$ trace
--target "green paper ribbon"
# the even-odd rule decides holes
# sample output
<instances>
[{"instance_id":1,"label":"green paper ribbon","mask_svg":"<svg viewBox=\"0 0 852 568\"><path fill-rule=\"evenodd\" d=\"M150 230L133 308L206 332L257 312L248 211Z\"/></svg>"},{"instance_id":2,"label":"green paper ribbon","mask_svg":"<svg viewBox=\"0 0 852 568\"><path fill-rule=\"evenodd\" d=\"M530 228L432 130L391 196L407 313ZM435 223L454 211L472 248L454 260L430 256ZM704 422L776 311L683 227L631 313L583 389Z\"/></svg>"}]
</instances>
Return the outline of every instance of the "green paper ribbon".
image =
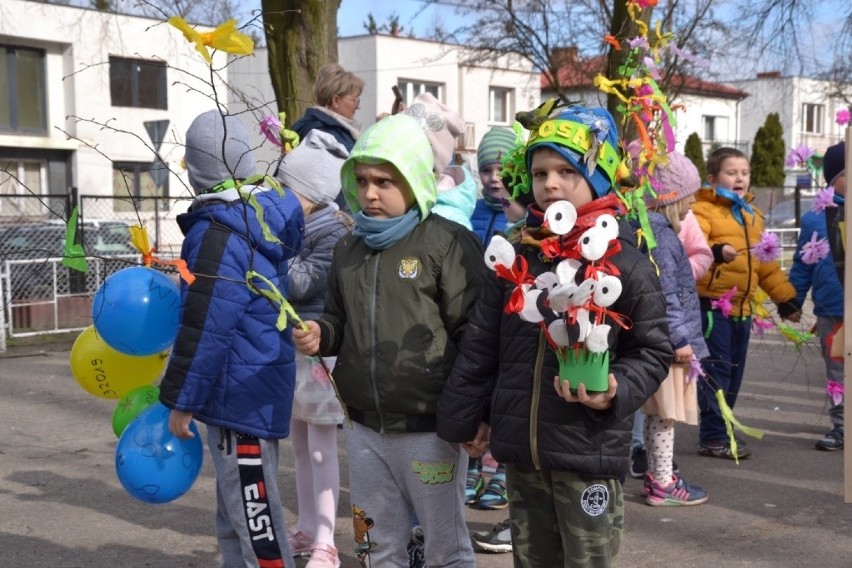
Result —
<instances>
[{"instance_id":1,"label":"green paper ribbon","mask_svg":"<svg viewBox=\"0 0 852 568\"><path fill-rule=\"evenodd\" d=\"M61 264L69 268L87 274L89 270L85 250L81 244L76 243L76 236L78 217L78 211L76 205L72 210L72 212L66 225L66 237L64 247L63 256Z\"/></svg>"}]
</instances>

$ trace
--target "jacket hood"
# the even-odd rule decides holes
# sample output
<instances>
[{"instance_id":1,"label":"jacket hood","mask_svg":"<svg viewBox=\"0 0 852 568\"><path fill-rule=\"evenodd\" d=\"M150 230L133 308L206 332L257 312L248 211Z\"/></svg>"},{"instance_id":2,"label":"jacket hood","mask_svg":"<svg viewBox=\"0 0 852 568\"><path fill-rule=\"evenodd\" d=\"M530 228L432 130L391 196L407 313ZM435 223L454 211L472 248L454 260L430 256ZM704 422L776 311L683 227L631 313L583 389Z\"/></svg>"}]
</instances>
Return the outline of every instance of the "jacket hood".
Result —
<instances>
[{"instance_id":1,"label":"jacket hood","mask_svg":"<svg viewBox=\"0 0 852 568\"><path fill-rule=\"evenodd\" d=\"M286 191L282 198L274 189L256 186L242 186L241 191L250 193L263 211L262 219L258 218L257 210L233 188L222 192L198 196L187 213L177 216L177 222L185 235L196 222L214 222L224 226L236 234L246 238L249 246L273 262L279 262L294 257L301 248L304 231L304 217L300 203L291 191ZM264 234L263 225L281 242L269 241Z\"/></svg>"},{"instance_id":2,"label":"jacket hood","mask_svg":"<svg viewBox=\"0 0 852 568\"><path fill-rule=\"evenodd\" d=\"M436 205L432 208L433 213L458 223L472 230L471 219L476 206L478 191L476 183L469 171L466 168L455 166L446 169L440 181L448 180L446 184L454 184L448 189L439 191Z\"/></svg>"},{"instance_id":3,"label":"jacket hood","mask_svg":"<svg viewBox=\"0 0 852 568\"><path fill-rule=\"evenodd\" d=\"M382 119L364 132L356 143L349 158L344 162L341 172L341 179L344 195L354 214L361 210L358 201L358 191L354 173L355 162L360 162L375 165L381 163L390 163L397 169L413 191L421 220L426 218L437 201L437 184L433 173L434 158L428 139L417 121L403 113Z\"/></svg>"}]
</instances>

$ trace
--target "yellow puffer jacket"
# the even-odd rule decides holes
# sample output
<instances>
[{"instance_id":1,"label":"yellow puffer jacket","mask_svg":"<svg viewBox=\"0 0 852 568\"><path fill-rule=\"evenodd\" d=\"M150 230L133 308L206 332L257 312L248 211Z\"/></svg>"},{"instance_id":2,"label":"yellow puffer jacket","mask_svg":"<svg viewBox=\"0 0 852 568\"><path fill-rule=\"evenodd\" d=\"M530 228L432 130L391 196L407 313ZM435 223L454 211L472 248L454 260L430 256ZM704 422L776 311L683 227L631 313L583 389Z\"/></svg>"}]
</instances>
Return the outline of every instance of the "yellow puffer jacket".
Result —
<instances>
[{"instance_id":1,"label":"yellow puffer jacket","mask_svg":"<svg viewBox=\"0 0 852 568\"><path fill-rule=\"evenodd\" d=\"M718 245L729 244L738 252L736 258L730 263L714 262L706 273L697 283L697 289L700 297L708 299L718 299L736 285L737 292L732 299L732 316L751 316L751 301L755 295L758 287L762 288L777 305L787 302L796 298L796 290L789 282L778 262L761 262L751 250L759 241L764 230L763 213L753 206L754 213L742 212L744 225L740 224L731 211L731 200L716 194L715 188L703 188L696 193L696 201L693 206L693 211L715 256ZM754 196L749 193L743 198L750 203L754 200Z\"/></svg>"}]
</instances>

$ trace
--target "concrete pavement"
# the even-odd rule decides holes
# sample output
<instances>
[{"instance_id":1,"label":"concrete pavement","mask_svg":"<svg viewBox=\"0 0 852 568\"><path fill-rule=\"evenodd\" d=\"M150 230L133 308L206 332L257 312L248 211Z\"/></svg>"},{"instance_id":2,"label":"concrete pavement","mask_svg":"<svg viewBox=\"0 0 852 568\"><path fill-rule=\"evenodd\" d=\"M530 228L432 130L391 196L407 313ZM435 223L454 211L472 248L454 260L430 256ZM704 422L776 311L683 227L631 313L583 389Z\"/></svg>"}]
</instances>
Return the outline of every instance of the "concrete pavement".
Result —
<instances>
[{"instance_id":1,"label":"concrete pavement","mask_svg":"<svg viewBox=\"0 0 852 568\"><path fill-rule=\"evenodd\" d=\"M740 421L767 433L762 441L749 440L754 456L737 465L730 461L696 456L697 433L694 427L678 426L676 437L676 458L685 478L710 490L710 502L694 508L654 508L644 505L639 479L626 482L626 529L619 566L764 567L818 566L825 568L852 567L852 507L842 501L842 452L817 452L812 444L827 427L823 365L815 343L798 352L776 335L752 341L744 389L735 411ZM166 505L147 505L127 496L113 472L116 440L110 428L114 402L92 397L79 388L69 372L67 343L21 350L13 347L0 363L0 568L37 567L216 567L217 561L214 533L215 488L209 458L195 486L181 499ZM343 476L337 533L344 568L359 566L351 551L352 533L346 477L346 455L341 442ZM284 442L279 480L291 521L295 518L294 478L289 444ZM468 528L483 531L506 516L506 512L468 511ZM477 554L478 566L501 568L512 566L511 554Z\"/></svg>"}]
</instances>

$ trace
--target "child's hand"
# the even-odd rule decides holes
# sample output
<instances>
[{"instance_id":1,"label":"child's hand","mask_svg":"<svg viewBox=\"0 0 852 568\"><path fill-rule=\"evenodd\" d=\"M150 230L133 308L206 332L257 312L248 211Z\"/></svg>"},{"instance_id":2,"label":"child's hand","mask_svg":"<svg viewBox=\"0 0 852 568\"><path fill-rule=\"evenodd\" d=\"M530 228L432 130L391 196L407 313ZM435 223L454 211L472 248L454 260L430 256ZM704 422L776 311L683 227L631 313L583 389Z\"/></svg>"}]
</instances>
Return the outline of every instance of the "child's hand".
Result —
<instances>
[{"instance_id":1,"label":"child's hand","mask_svg":"<svg viewBox=\"0 0 852 568\"><path fill-rule=\"evenodd\" d=\"M737 257L737 252L734 247L726 243L721 250L721 254L724 262L728 263L733 261Z\"/></svg>"},{"instance_id":2,"label":"child's hand","mask_svg":"<svg viewBox=\"0 0 852 568\"><path fill-rule=\"evenodd\" d=\"M792 313L787 315L788 316L782 316L782 320L786 320L790 321L794 323L798 323L800 320L802 315L802 311L798 309L798 311Z\"/></svg>"},{"instance_id":3,"label":"child's hand","mask_svg":"<svg viewBox=\"0 0 852 568\"><path fill-rule=\"evenodd\" d=\"M315 354L319 349L321 334L319 326L315 321L309 320L304 322L309 329L304 331L301 327L294 327L292 335L295 347L304 355L311 356Z\"/></svg>"},{"instance_id":4,"label":"child's hand","mask_svg":"<svg viewBox=\"0 0 852 568\"><path fill-rule=\"evenodd\" d=\"M169 423L169 431L175 436L179 438L193 438L194 436L193 432L189 428L193 415L192 413L185 412L172 409L170 412Z\"/></svg>"},{"instance_id":5,"label":"child's hand","mask_svg":"<svg viewBox=\"0 0 852 568\"><path fill-rule=\"evenodd\" d=\"M681 348L675 349L673 362L679 364L683 364L688 365L691 363L693 356L693 351L691 346L687 344Z\"/></svg>"},{"instance_id":6,"label":"child's hand","mask_svg":"<svg viewBox=\"0 0 852 568\"><path fill-rule=\"evenodd\" d=\"M589 394L586 392L585 385L581 384L578 386L576 395L570 391L570 385L568 381L561 381L558 375L554 377L554 386L558 395L568 402L575 402L580 403L597 410L604 410L609 409L612 405L612 400L616 395L617 382L613 374L608 374L608 391Z\"/></svg>"},{"instance_id":7,"label":"child's hand","mask_svg":"<svg viewBox=\"0 0 852 568\"><path fill-rule=\"evenodd\" d=\"M479 427L475 439L469 442L462 443L461 446L471 457L478 457L484 454L488 447L488 442L490 431L490 426L483 422Z\"/></svg>"}]
</instances>

